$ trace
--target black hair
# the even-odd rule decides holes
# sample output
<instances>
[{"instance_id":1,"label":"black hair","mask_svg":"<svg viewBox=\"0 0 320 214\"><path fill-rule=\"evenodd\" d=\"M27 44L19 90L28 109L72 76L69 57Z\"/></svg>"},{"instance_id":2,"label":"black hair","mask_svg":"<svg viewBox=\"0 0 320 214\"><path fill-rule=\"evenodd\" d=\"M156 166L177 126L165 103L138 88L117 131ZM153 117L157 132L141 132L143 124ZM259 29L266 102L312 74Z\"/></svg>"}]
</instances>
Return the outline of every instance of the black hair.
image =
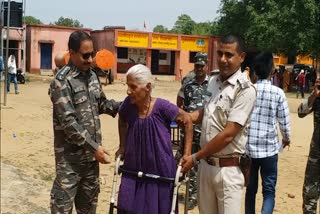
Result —
<instances>
[{"instance_id":1,"label":"black hair","mask_svg":"<svg viewBox=\"0 0 320 214\"><path fill-rule=\"evenodd\" d=\"M233 34L227 34L229 35L225 35L220 38L220 42L224 44L229 44L236 43L237 45L237 49L238 53L246 52L245 51L245 44L243 38L239 36L231 35Z\"/></svg>"},{"instance_id":2,"label":"black hair","mask_svg":"<svg viewBox=\"0 0 320 214\"><path fill-rule=\"evenodd\" d=\"M253 51L248 51L247 53L246 51L246 56L244 60L241 64L241 71L243 72L247 66L249 69L249 77L252 79L254 76L254 72L252 67L253 63L253 61L255 57L259 52Z\"/></svg>"},{"instance_id":3,"label":"black hair","mask_svg":"<svg viewBox=\"0 0 320 214\"><path fill-rule=\"evenodd\" d=\"M260 52L254 59L253 64L252 66L253 70L258 77L258 79L267 79L269 76L274 66L273 57L272 53L270 52Z\"/></svg>"},{"instance_id":4,"label":"black hair","mask_svg":"<svg viewBox=\"0 0 320 214\"><path fill-rule=\"evenodd\" d=\"M75 31L70 35L68 43L68 47L69 51L71 49L76 52L79 51L81 43L82 42L86 40L88 40L92 41L92 39L88 33L84 31L80 30L76 31Z\"/></svg>"}]
</instances>

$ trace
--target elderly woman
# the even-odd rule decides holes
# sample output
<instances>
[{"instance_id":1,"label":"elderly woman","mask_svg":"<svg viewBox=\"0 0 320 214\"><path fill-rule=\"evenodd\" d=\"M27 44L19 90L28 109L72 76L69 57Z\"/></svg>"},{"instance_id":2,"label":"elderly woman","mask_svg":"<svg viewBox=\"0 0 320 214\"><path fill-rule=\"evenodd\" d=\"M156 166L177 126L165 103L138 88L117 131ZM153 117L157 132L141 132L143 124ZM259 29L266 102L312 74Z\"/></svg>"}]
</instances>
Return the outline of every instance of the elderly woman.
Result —
<instances>
[{"instance_id":1,"label":"elderly woman","mask_svg":"<svg viewBox=\"0 0 320 214\"><path fill-rule=\"evenodd\" d=\"M126 74L128 90L127 91L128 96L125 99L119 110L119 122L120 146L116 155L122 154L124 158L124 169L132 171L140 171L165 177L175 177L176 169L176 162L174 158L171 146L170 129L170 123L174 121L185 124L185 128L186 134L184 155L190 155L191 149L193 127L191 119L187 113L168 101L160 98L156 98L151 96L153 85L152 75L149 69L143 65L139 64L130 68ZM170 213L172 197L173 184L165 183L153 180L141 180L133 176L123 174L122 176L118 199L118 213L126 213L126 211L142 214L166 214Z\"/></svg>"}]
</instances>

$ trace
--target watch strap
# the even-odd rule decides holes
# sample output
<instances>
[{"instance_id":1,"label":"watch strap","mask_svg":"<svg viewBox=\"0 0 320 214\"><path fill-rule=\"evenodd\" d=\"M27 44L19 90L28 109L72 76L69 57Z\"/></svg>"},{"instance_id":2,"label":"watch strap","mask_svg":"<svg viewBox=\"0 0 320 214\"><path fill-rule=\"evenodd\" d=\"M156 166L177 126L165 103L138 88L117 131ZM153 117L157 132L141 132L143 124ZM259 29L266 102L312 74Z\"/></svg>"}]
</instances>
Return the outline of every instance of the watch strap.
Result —
<instances>
[{"instance_id":1,"label":"watch strap","mask_svg":"<svg viewBox=\"0 0 320 214\"><path fill-rule=\"evenodd\" d=\"M195 153L191 155L192 157L194 167L195 166L199 164L199 162L196 158L196 153Z\"/></svg>"}]
</instances>

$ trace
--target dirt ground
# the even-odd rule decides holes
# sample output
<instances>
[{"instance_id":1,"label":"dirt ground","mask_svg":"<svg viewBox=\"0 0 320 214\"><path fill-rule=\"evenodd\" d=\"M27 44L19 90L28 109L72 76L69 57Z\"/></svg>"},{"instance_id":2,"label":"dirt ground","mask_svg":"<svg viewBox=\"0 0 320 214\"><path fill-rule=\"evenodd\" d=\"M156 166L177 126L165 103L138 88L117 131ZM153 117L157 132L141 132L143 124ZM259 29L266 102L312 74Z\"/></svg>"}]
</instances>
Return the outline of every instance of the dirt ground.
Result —
<instances>
[{"instance_id":1,"label":"dirt ground","mask_svg":"<svg viewBox=\"0 0 320 214\"><path fill-rule=\"evenodd\" d=\"M54 170L53 138L52 123L52 109L48 94L49 83L51 78L42 76L29 76L25 85L19 85L20 94L9 93L7 97L7 105L3 106L3 82L0 86L1 90L1 213L6 214L12 213L16 214L29 213L49 213L49 192L55 175ZM302 193L303 180L311 136L313 129L312 114L302 119L298 118L296 110L302 99L296 99L294 94L287 93L290 109L292 136L292 144L290 148L279 154L279 163L275 213L284 214L293 213L291 214L301 213ZM101 192L97 210L98 214L108 213L114 163L107 165L101 165ZM114 160L114 154L118 146L117 120L103 114L101 118L103 137L103 144L111 153L110 159ZM165 80L159 76L152 96L166 98L175 104L176 94L180 85L179 81ZM117 100L123 100L126 95L126 85L121 80L103 87L108 97ZM257 212L260 212L262 195L260 191L257 196ZM194 214L198 213L198 208L188 212ZM184 205L180 204L180 214Z\"/></svg>"}]
</instances>

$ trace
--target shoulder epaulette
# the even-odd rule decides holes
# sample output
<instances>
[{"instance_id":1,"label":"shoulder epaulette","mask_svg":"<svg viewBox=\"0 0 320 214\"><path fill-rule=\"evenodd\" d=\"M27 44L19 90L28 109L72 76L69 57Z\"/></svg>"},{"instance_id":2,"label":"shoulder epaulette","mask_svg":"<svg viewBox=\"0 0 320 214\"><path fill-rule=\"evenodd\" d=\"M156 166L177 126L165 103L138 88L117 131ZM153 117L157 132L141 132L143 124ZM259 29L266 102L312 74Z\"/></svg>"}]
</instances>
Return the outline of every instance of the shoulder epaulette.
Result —
<instances>
[{"instance_id":1,"label":"shoulder epaulette","mask_svg":"<svg viewBox=\"0 0 320 214\"><path fill-rule=\"evenodd\" d=\"M66 65L60 69L57 73L56 75L56 79L60 80L64 80L69 72L70 72L71 68L70 66Z\"/></svg>"},{"instance_id":2,"label":"shoulder epaulette","mask_svg":"<svg viewBox=\"0 0 320 214\"><path fill-rule=\"evenodd\" d=\"M250 87L251 82L246 78L242 77L241 76L238 80L239 83L241 88L246 88Z\"/></svg>"},{"instance_id":3,"label":"shoulder epaulette","mask_svg":"<svg viewBox=\"0 0 320 214\"><path fill-rule=\"evenodd\" d=\"M213 70L209 72L209 76L211 76L219 74L221 72L217 69Z\"/></svg>"}]
</instances>

